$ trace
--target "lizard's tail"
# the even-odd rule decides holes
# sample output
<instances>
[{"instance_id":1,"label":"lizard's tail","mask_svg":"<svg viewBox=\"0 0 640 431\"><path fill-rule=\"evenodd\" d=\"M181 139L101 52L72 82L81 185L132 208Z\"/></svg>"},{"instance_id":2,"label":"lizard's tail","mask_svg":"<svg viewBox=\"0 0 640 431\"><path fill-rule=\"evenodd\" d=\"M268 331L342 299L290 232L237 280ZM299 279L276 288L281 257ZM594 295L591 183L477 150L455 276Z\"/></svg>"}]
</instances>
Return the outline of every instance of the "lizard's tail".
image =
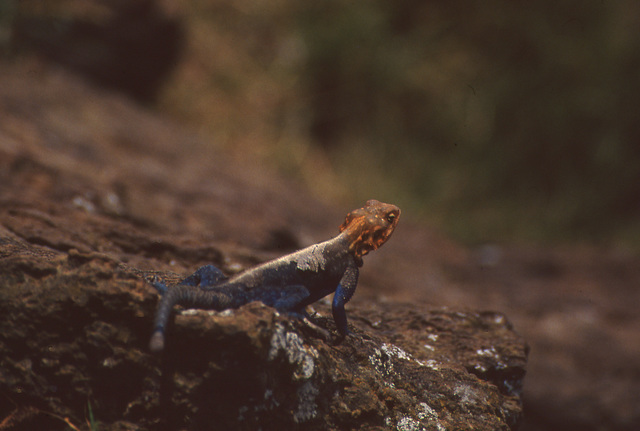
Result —
<instances>
[{"instance_id":1,"label":"lizard's tail","mask_svg":"<svg viewBox=\"0 0 640 431\"><path fill-rule=\"evenodd\" d=\"M149 346L151 351L156 352L163 350L165 329L174 306L180 305L191 308L224 310L230 306L230 298L225 293L218 291L206 291L192 286L182 285L178 285L169 288L161 298L159 304L156 314L154 330Z\"/></svg>"}]
</instances>

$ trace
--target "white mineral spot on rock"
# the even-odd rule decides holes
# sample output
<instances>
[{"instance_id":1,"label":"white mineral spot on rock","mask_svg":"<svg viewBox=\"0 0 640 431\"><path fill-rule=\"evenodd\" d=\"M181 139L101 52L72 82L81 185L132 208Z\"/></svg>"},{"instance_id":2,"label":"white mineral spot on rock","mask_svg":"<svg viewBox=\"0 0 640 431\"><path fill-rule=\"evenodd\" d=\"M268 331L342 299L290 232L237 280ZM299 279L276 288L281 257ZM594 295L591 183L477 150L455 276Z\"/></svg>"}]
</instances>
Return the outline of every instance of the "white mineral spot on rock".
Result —
<instances>
[{"instance_id":1,"label":"white mineral spot on rock","mask_svg":"<svg viewBox=\"0 0 640 431\"><path fill-rule=\"evenodd\" d=\"M244 414L247 412L248 412L249 408L246 406L241 406L238 410L238 415L237 420L240 422L245 420Z\"/></svg>"},{"instance_id":2,"label":"white mineral spot on rock","mask_svg":"<svg viewBox=\"0 0 640 431\"><path fill-rule=\"evenodd\" d=\"M75 196L72 201L73 205L84 210L89 213L94 213L96 209L93 203L88 200L82 196Z\"/></svg>"},{"instance_id":3,"label":"white mineral spot on rock","mask_svg":"<svg viewBox=\"0 0 640 431\"><path fill-rule=\"evenodd\" d=\"M460 397L460 403L467 405L474 405L478 404L481 400L479 399L479 395L477 390L471 386L463 383L456 386L454 390L454 394Z\"/></svg>"},{"instance_id":4,"label":"white mineral spot on rock","mask_svg":"<svg viewBox=\"0 0 640 431\"><path fill-rule=\"evenodd\" d=\"M233 310L229 309L222 311L211 310L195 309L187 309L179 312L180 315L187 316L205 315L206 316L222 316L227 317L233 315Z\"/></svg>"},{"instance_id":5,"label":"white mineral spot on rock","mask_svg":"<svg viewBox=\"0 0 640 431\"><path fill-rule=\"evenodd\" d=\"M428 404L424 402L419 404L418 413L418 417L423 423L426 422L430 424L434 423L438 431L446 431L446 429L439 421L439 417L436 411L429 406Z\"/></svg>"},{"instance_id":6,"label":"white mineral spot on rock","mask_svg":"<svg viewBox=\"0 0 640 431\"><path fill-rule=\"evenodd\" d=\"M199 314L203 310L193 309L185 309L187 310L182 310L180 313L180 315L189 316L193 316Z\"/></svg>"},{"instance_id":7,"label":"white mineral spot on rock","mask_svg":"<svg viewBox=\"0 0 640 431\"><path fill-rule=\"evenodd\" d=\"M409 416L401 416L396 425L396 429L399 431L426 431L426 429L422 426L420 422L414 419Z\"/></svg>"},{"instance_id":8,"label":"white mineral spot on rock","mask_svg":"<svg viewBox=\"0 0 640 431\"><path fill-rule=\"evenodd\" d=\"M103 196L102 203L105 207L105 208L114 213L121 215L124 213L124 207L120 198L115 192L110 192Z\"/></svg>"},{"instance_id":9,"label":"white mineral spot on rock","mask_svg":"<svg viewBox=\"0 0 640 431\"><path fill-rule=\"evenodd\" d=\"M287 332L282 324L278 323L271 339L268 360L272 360L276 358L280 351L284 351L289 363L297 365L293 375L294 380L307 380L313 375L315 368L315 363L314 358L318 358L318 353L316 349L309 346L305 346L300 336L294 332Z\"/></svg>"},{"instance_id":10,"label":"white mineral spot on rock","mask_svg":"<svg viewBox=\"0 0 640 431\"><path fill-rule=\"evenodd\" d=\"M437 419L438 417L437 413L426 403L425 404L424 402L419 404L420 407L418 412L418 416L420 420L430 419L431 420Z\"/></svg>"},{"instance_id":11,"label":"white mineral spot on rock","mask_svg":"<svg viewBox=\"0 0 640 431\"><path fill-rule=\"evenodd\" d=\"M104 359L103 363L102 361L102 366L108 368L112 368L117 364L117 360L115 358L111 357Z\"/></svg>"},{"instance_id":12,"label":"white mineral spot on rock","mask_svg":"<svg viewBox=\"0 0 640 431\"><path fill-rule=\"evenodd\" d=\"M487 368L480 364L475 364L474 367L474 369L481 373L483 373L487 371Z\"/></svg>"},{"instance_id":13,"label":"white mineral spot on rock","mask_svg":"<svg viewBox=\"0 0 640 431\"><path fill-rule=\"evenodd\" d=\"M317 414L317 405L315 401L319 391L311 381L307 381L297 391L299 405L297 409L294 413L294 422L299 423L304 422L314 418Z\"/></svg>"},{"instance_id":14,"label":"white mineral spot on rock","mask_svg":"<svg viewBox=\"0 0 640 431\"><path fill-rule=\"evenodd\" d=\"M384 343L382 346L382 350L389 356L392 357L396 357L400 359L411 360L412 360L411 356L403 350L400 348L394 345Z\"/></svg>"},{"instance_id":15,"label":"white mineral spot on rock","mask_svg":"<svg viewBox=\"0 0 640 431\"><path fill-rule=\"evenodd\" d=\"M487 349L478 349L476 352L477 355L480 356L497 358L498 354L494 347L491 347Z\"/></svg>"},{"instance_id":16,"label":"white mineral spot on rock","mask_svg":"<svg viewBox=\"0 0 640 431\"><path fill-rule=\"evenodd\" d=\"M428 359L423 365L435 371L439 370L439 362L435 360L431 359Z\"/></svg>"},{"instance_id":17,"label":"white mineral spot on rock","mask_svg":"<svg viewBox=\"0 0 640 431\"><path fill-rule=\"evenodd\" d=\"M393 364L390 360L389 354L384 356L381 350L376 348L373 354L369 356L369 361L373 366L376 371L380 374L384 375L385 377L391 375L393 371ZM389 382L384 381L390 386L393 387L393 383Z\"/></svg>"}]
</instances>

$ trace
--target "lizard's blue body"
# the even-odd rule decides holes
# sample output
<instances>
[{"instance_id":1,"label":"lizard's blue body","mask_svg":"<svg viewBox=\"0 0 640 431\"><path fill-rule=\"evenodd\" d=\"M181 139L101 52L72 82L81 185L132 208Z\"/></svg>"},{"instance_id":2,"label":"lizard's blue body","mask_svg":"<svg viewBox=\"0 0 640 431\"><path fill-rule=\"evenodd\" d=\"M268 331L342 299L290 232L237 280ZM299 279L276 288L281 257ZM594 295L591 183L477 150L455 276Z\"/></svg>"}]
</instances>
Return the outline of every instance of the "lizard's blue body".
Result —
<instances>
[{"instance_id":1,"label":"lizard's blue body","mask_svg":"<svg viewBox=\"0 0 640 431\"><path fill-rule=\"evenodd\" d=\"M389 237L397 224L400 212L396 206L371 200L364 207L349 213L340 229L341 233L334 238L308 247L291 254L265 263L228 278L218 269L211 265L204 266L177 284L168 287L161 283L153 284L162 296L156 315L154 332L150 344L151 351L163 350L165 326L175 304L189 308L221 310L236 308L253 301L259 301L280 311L304 315L306 306L334 292L332 307L334 320L341 337L348 335L347 319L344 307L354 294L357 284L359 269L362 264L362 256L382 245Z\"/></svg>"}]
</instances>

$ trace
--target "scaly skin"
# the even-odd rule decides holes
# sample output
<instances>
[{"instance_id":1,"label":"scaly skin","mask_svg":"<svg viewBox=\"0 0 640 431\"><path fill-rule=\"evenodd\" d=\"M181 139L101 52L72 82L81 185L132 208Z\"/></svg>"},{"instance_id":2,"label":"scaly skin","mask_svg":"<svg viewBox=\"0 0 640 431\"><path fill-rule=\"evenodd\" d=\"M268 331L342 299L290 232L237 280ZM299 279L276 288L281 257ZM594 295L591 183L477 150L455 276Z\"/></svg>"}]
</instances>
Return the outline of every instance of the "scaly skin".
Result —
<instances>
[{"instance_id":1,"label":"scaly skin","mask_svg":"<svg viewBox=\"0 0 640 431\"><path fill-rule=\"evenodd\" d=\"M331 239L308 247L293 253L265 263L228 278L218 269L211 265L204 266L174 286L168 287L161 283L152 283L162 296L156 313L155 328L149 345L152 352L164 349L164 335L166 324L175 304L190 308L221 310L237 308L252 301L259 301L278 310L300 316L305 316L305 307L333 292L332 313L339 333L342 338L349 334L344 307L354 294L363 256L383 245L393 232L399 220L400 210L397 206L370 199L364 207L350 212L341 226L339 235Z\"/></svg>"}]
</instances>

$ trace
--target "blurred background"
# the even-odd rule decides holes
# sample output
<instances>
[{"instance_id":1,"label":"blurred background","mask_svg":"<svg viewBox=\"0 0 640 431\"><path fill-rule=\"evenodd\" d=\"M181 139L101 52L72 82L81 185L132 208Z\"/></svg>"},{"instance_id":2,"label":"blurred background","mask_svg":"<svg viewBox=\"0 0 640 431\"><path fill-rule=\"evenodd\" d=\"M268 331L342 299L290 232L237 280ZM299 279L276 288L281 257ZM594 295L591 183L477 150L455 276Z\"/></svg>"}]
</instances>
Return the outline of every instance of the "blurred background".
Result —
<instances>
[{"instance_id":1,"label":"blurred background","mask_svg":"<svg viewBox=\"0 0 640 431\"><path fill-rule=\"evenodd\" d=\"M44 62L68 69L103 88L118 92L148 109L197 131L211 149L248 166L265 165L299 184L332 207L351 208L372 197L398 204L407 215L373 277L362 279L375 293L440 305L504 311L532 346L525 389L525 430L640 430L640 264L640 3L636 0L542 0L535 2L508 0L293 1L211 0L0 0L0 53L3 63ZM440 232L455 241L437 239Z\"/></svg>"},{"instance_id":2,"label":"blurred background","mask_svg":"<svg viewBox=\"0 0 640 431\"><path fill-rule=\"evenodd\" d=\"M621 243L636 249L640 243L640 74L640 3L634 0L575 0L523 2L509 0L385 1L326 0L321 2L228 0L3 0L0 4L0 45L6 59L35 53L79 71L98 83L122 92L199 130L220 150L242 159L255 158L308 185L322 200L358 202L371 196L393 201L461 241L472 244L487 241Z\"/></svg>"}]
</instances>

